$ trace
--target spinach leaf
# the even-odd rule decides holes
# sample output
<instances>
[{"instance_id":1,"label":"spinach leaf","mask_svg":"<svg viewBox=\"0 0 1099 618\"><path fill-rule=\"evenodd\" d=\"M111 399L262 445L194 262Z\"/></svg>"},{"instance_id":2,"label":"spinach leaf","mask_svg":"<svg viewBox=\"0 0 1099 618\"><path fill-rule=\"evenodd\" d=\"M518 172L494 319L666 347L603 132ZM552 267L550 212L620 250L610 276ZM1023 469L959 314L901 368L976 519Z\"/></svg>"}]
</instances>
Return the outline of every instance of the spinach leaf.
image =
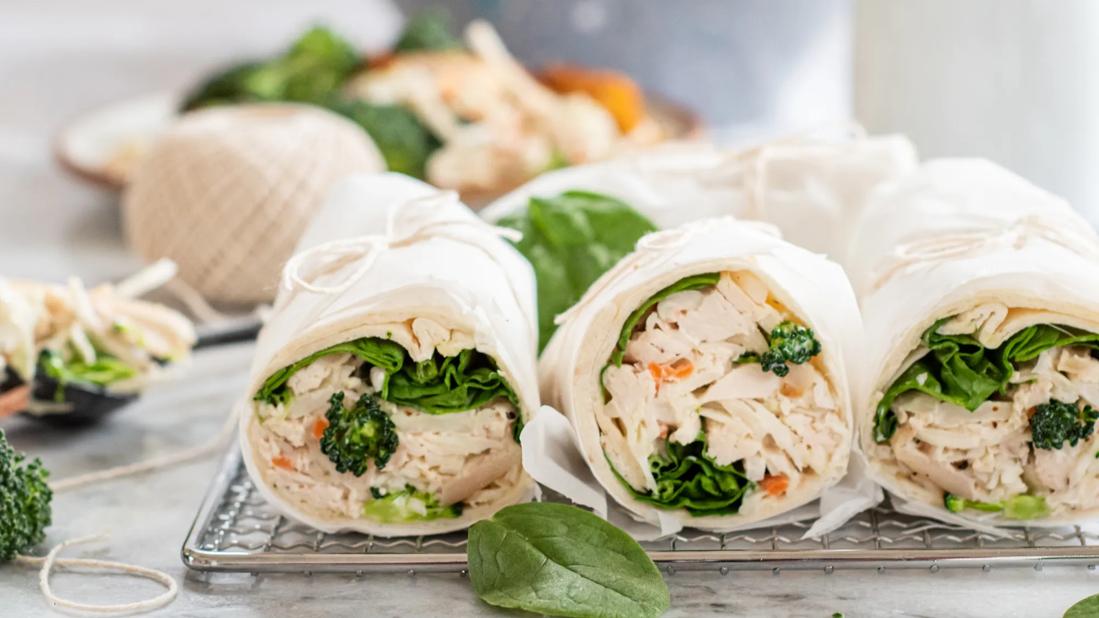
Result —
<instances>
[{"instance_id":1,"label":"spinach leaf","mask_svg":"<svg viewBox=\"0 0 1099 618\"><path fill-rule=\"evenodd\" d=\"M702 289L716 285L720 277L720 273L707 273L684 278L656 293L630 314L624 324L620 333L617 345L610 358L609 364L621 366L629 340L634 330L640 322L659 302L672 295L682 291Z\"/></svg>"},{"instance_id":2,"label":"spinach leaf","mask_svg":"<svg viewBox=\"0 0 1099 618\"><path fill-rule=\"evenodd\" d=\"M337 94L339 89L360 63L359 54L350 43L326 28L318 26L307 31L284 53L274 58L237 64L212 76L185 99L182 108L186 111L206 106L233 103L273 101L289 101L322 104Z\"/></svg>"},{"instance_id":3,"label":"spinach leaf","mask_svg":"<svg viewBox=\"0 0 1099 618\"><path fill-rule=\"evenodd\" d=\"M271 404L288 403L294 395L287 385L290 377L319 358L327 355L347 353L357 357L369 365L383 369L386 375L379 397L396 404L411 407L430 414L445 414L470 410L502 397L518 406L518 399L492 359L483 353L470 349L464 350L455 356L445 357L436 351L431 359L415 363L402 346L393 341L370 337L334 345L314 353L272 374L255 395L253 399Z\"/></svg>"},{"instance_id":4,"label":"spinach leaf","mask_svg":"<svg viewBox=\"0 0 1099 618\"><path fill-rule=\"evenodd\" d=\"M737 462L727 466L718 465L706 452L707 438L703 431L692 443L684 445L668 441L665 445L665 452L650 455L649 464L656 483L656 490L649 492L641 492L632 487L611 464L612 471L635 499L666 509L682 508L694 516L737 514L744 497L755 485L746 477Z\"/></svg>"},{"instance_id":5,"label":"spinach leaf","mask_svg":"<svg viewBox=\"0 0 1099 618\"><path fill-rule=\"evenodd\" d=\"M418 363L408 362L397 372L390 376L383 398L396 404L412 407L431 414L444 414L477 408L497 398L507 398L514 406L519 404L516 396L492 360L486 355L471 349L461 350L457 356L444 357L436 351L433 358Z\"/></svg>"},{"instance_id":6,"label":"spinach leaf","mask_svg":"<svg viewBox=\"0 0 1099 618\"><path fill-rule=\"evenodd\" d=\"M883 443L891 438L896 429L897 421L891 408L896 398L909 391L919 391L945 402L961 406L973 411L995 394L1005 394L1017 364L1034 360L1044 351L1053 348L1069 346L1084 346L1094 350L1099 349L1099 335L1064 326L1043 324L1028 327L1012 336L997 349L986 349L971 335L944 335L937 332L938 328L950 318L944 318L931 326L922 336L923 343L930 351L901 374L887 390L876 408L874 436L876 442Z\"/></svg>"},{"instance_id":7,"label":"spinach leaf","mask_svg":"<svg viewBox=\"0 0 1099 618\"><path fill-rule=\"evenodd\" d=\"M554 616L615 618L643 618L660 616L668 609L670 602L668 590L657 568L641 547L625 533L597 516L573 506L549 503L527 503L504 508L489 519L475 523L469 530L468 545L469 576L480 599L492 605Z\"/></svg>"},{"instance_id":8,"label":"spinach leaf","mask_svg":"<svg viewBox=\"0 0 1099 618\"><path fill-rule=\"evenodd\" d=\"M569 191L552 198L531 198L525 212L501 219L497 224L516 229L523 233L523 238L516 246L532 265L536 273L539 320L539 351L543 349L555 331L554 318L577 302L595 280L633 250L637 240L647 233L656 230L655 225L627 204L611 197L586 191Z\"/></svg>"},{"instance_id":9,"label":"spinach leaf","mask_svg":"<svg viewBox=\"0 0 1099 618\"><path fill-rule=\"evenodd\" d=\"M450 31L448 23L448 15L446 11L437 8L422 11L410 18L394 47L394 52L403 52L429 50L434 51L457 49L462 47L461 43Z\"/></svg>"},{"instance_id":10,"label":"spinach leaf","mask_svg":"<svg viewBox=\"0 0 1099 618\"><path fill-rule=\"evenodd\" d=\"M327 103L328 109L346 117L367 132L383 156L388 170L402 173L421 179L425 177L427 161L441 145L440 141L409 109L394 105L379 105L360 100L338 100Z\"/></svg>"},{"instance_id":11,"label":"spinach leaf","mask_svg":"<svg viewBox=\"0 0 1099 618\"><path fill-rule=\"evenodd\" d=\"M363 338L338 344L321 350L277 371L268 377L253 399L263 401L269 404L288 403L292 398L292 392L287 385L290 378L299 371L323 356L346 353L353 355L365 362L385 370L387 375L391 375L403 366L407 351L397 343L377 338Z\"/></svg>"},{"instance_id":12,"label":"spinach leaf","mask_svg":"<svg viewBox=\"0 0 1099 618\"><path fill-rule=\"evenodd\" d=\"M1063 618L1094 618L1099 617L1099 594L1088 597L1078 602L1069 608L1065 613Z\"/></svg>"}]
</instances>

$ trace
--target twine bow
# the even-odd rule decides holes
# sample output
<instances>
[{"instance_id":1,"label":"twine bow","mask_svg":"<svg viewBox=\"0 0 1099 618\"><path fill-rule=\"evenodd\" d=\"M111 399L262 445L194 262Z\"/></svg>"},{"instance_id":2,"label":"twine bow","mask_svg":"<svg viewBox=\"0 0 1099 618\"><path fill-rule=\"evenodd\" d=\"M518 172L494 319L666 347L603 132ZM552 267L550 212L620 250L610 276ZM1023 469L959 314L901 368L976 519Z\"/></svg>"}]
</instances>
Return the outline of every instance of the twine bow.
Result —
<instances>
[{"instance_id":1,"label":"twine bow","mask_svg":"<svg viewBox=\"0 0 1099 618\"><path fill-rule=\"evenodd\" d=\"M507 240L518 241L523 236L518 231L489 225L474 217L455 216L455 211L441 207L446 204L457 203L459 198L455 192L447 191L415 199L390 210L384 235L367 235L330 241L298 253L287 262L283 274L282 286L292 295L299 290L326 295L338 295L349 289L370 271L381 254L390 249L405 247L436 238L447 238L469 243L469 238L461 236L461 230L488 231ZM335 280L323 284L319 282L327 277ZM351 264L357 264L353 270L347 270ZM341 272L346 273L336 279L335 275Z\"/></svg>"},{"instance_id":2,"label":"twine bow","mask_svg":"<svg viewBox=\"0 0 1099 618\"><path fill-rule=\"evenodd\" d=\"M872 284L869 291L875 291L900 274L961 258L972 257L999 249L1021 250L1034 240L1042 240L1061 247L1087 259L1099 261L1099 243L1087 224L1082 222L1078 227L1055 222L1044 216L1033 214L1006 221L992 217L987 217L979 223L970 227L946 233L922 235L897 245L884 265L877 269L871 278Z\"/></svg>"}]
</instances>

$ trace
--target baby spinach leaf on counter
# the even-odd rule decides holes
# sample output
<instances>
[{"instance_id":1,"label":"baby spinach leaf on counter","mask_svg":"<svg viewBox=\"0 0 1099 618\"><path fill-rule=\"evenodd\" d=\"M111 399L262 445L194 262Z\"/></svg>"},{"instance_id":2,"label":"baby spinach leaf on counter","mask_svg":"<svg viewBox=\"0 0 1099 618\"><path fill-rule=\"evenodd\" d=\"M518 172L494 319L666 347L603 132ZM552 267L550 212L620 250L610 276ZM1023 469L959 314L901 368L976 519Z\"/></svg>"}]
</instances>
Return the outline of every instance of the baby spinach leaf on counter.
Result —
<instances>
[{"instance_id":1,"label":"baby spinach leaf on counter","mask_svg":"<svg viewBox=\"0 0 1099 618\"><path fill-rule=\"evenodd\" d=\"M338 94L339 89L360 63L359 54L351 44L326 28L318 26L307 31L284 53L271 59L239 63L212 76L185 99L182 107L184 111L212 105L247 102L286 101L323 104Z\"/></svg>"},{"instance_id":2,"label":"baby spinach leaf on counter","mask_svg":"<svg viewBox=\"0 0 1099 618\"><path fill-rule=\"evenodd\" d=\"M381 153L389 170L424 179L427 162L432 153L440 147L441 143L417 117L412 111L401 106L372 104L361 100L332 101L328 105L329 109L344 116L358 125L369 134Z\"/></svg>"},{"instance_id":3,"label":"baby spinach leaf on counter","mask_svg":"<svg viewBox=\"0 0 1099 618\"><path fill-rule=\"evenodd\" d=\"M371 487L372 500L364 502L362 512L365 517L381 523L397 523L419 521L428 521L444 518L457 518L462 514L463 505L459 503L446 506L440 505L438 499L433 495L416 489L408 484L403 491L389 492Z\"/></svg>"},{"instance_id":4,"label":"baby spinach leaf on counter","mask_svg":"<svg viewBox=\"0 0 1099 618\"><path fill-rule=\"evenodd\" d=\"M525 212L501 219L497 224L519 230L524 236L516 246L532 265L536 274L539 322L539 351L543 349L555 331L554 318L577 302L595 280L633 250L638 238L657 229L655 225L627 204L611 197L586 191L569 191L552 198L532 197Z\"/></svg>"},{"instance_id":5,"label":"baby spinach leaf on counter","mask_svg":"<svg viewBox=\"0 0 1099 618\"><path fill-rule=\"evenodd\" d=\"M610 364L621 366L632 333L641 321L659 302L676 293L689 290L698 290L716 285L720 278L720 273L707 273L684 278L656 293L630 314L624 324L619 336L617 345L610 358Z\"/></svg>"},{"instance_id":6,"label":"baby spinach leaf on counter","mask_svg":"<svg viewBox=\"0 0 1099 618\"><path fill-rule=\"evenodd\" d=\"M1064 402L1057 400L1050 400L1049 402L1037 405L1030 419L1030 424L1033 447L1039 449L1060 449L1066 441L1071 446L1076 446L1080 440L1086 440L1094 431L1096 422L1099 418L1099 412L1081 400L1075 403Z\"/></svg>"},{"instance_id":7,"label":"baby spinach leaf on counter","mask_svg":"<svg viewBox=\"0 0 1099 618\"><path fill-rule=\"evenodd\" d=\"M998 348L988 350L971 335L944 335L937 332L938 328L951 318L944 318L932 325L922 336L922 344L930 349L927 354L903 372L885 392L876 409L874 438L879 444L888 441L896 429L896 419L891 407L898 396L910 391L919 391L942 401L961 406L972 411L997 393L1004 395L1017 364L1034 360L1043 352L1052 348L1071 346L1084 346L1095 350L1099 349L1099 335L1069 327L1047 324L1030 326L1013 335Z\"/></svg>"},{"instance_id":8,"label":"baby spinach leaf on counter","mask_svg":"<svg viewBox=\"0 0 1099 618\"><path fill-rule=\"evenodd\" d=\"M649 457L649 463L656 485L656 490L645 492L635 490L611 464L612 470L626 489L637 499L661 508L682 508L694 516L737 514L744 497L755 485L746 477L736 461L729 465L718 465L706 452L706 434L702 432L695 441L685 445L672 442L665 443L664 453L655 453Z\"/></svg>"},{"instance_id":9,"label":"baby spinach leaf on counter","mask_svg":"<svg viewBox=\"0 0 1099 618\"><path fill-rule=\"evenodd\" d=\"M11 560L18 554L28 551L45 538L45 529L51 524L52 514L51 507L52 493L47 483L48 473L37 458L28 462L24 454L13 449L8 442L4 431L0 428L0 562Z\"/></svg>"},{"instance_id":10,"label":"baby spinach leaf on counter","mask_svg":"<svg viewBox=\"0 0 1099 618\"><path fill-rule=\"evenodd\" d=\"M1099 618L1099 594L1086 598L1072 605L1065 613L1063 618Z\"/></svg>"},{"instance_id":11,"label":"baby spinach leaf on counter","mask_svg":"<svg viewBox=\"0 0 1099 618\"><path fill-rule=\"evenodd\" d=\"M462 43L450 32L448 15L445 10L436 8L422 11L413 16L409 19L394 48L394 52L425 51L423 50L437 51L462 48Z\"/></svg>"},{"instance_id":12,"label":"baby spinach leaf on counter","mask_svg":"<svg viewBox=\"0 0 1099 618\"><path fill-rule=\"evenodd\" d=\"M479 598L494 606L519 609L554 616L616 618L644 618L660 616L668 609L670 602L668 590L656 566L636 541L620 530L597 516L574 506L550 503L527 503L504 508L488 519L476 523L469 529L468 546L469 576Z\"/></svg>"},{"instance_id":13,"label":"baby spinach leaf on counter","mask_svg":"<svg viewBox=\"0 0 1099 618\"><path fill-rule=\"evenodd\" d=\"M360 477L367 471L369 462L373 460L377 469L383 469L399 444L396 427L389 415L381 409L376 397L366 393L351 407L344 407L344 392L338 391L330 397L330 405L325 417L328 423L320 440L320 449L332 462L339 473L349 472Z\"/></svg>"},{"instance_id":14,"label":"baby spinach leaf on counter","mask_svg":"<svg viewBox=\"0 0 1099 618\"><path fill-rule=\"evenodd\" d=\"M396 404L409 406L431 414L445 414L478 408L498 398L504 398L518 406L518 399L491 358L480 352L467 348L455 356L445 357L436 352L431 359L416 363L409 359L399 371L390 375L382 398Z\"/></svg>"},{"instance_id":15,"label":"baby spinach leaf on counter","mask_svg":"<svg viewBox=\"0 0 1099 618\"><path fill-rule=\"evenodd\" d=\"M268 377L253 399L263 401L271 405L286 404L292 399L292 392L287 385L290 378L299 371L321 357L334 354L348 353L371 365L382 368L390 375L402 367L407 353L403 347L395 342L376 338L363 338L338 344L321 350L277 371Z\"/></svg>"}]
</instances>

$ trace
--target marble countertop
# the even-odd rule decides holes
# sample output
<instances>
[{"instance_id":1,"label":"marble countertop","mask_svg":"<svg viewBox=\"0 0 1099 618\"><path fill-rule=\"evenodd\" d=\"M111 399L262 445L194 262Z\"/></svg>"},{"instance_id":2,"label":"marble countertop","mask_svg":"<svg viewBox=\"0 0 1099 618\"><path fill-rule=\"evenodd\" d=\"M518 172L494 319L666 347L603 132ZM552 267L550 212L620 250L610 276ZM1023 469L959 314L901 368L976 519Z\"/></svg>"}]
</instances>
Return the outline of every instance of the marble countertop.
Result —
<instances>
[{"instance_id":1,"label":"marble countertop","mask_svg":"<svg viewBox=\"0 0 1099 618\"><path fill-rule=\"evenodd\" d=\"M51 162L50 137L66 120L91 105L179 85L225 56L227 50L208 45L211 40L234 40L233 54L268 49L304 25L326 14L339 15L367 35L378 24L367 0L335 0L319 3L267 1L262 25L248 21L255 8L203 0L185 3L158 3L155 15L137 0L79 3L45 0L5 5L0 23L0 76L5 86L0 102L0 274L58 279L77 273L91 282L120 277L138 266L122 247L115 196L67 177ZM506 615L478 602L467 581L458 575L221 575L210 578L187 572L180 559L180 547L217 466L217 456L204 461L56 496L48 545L82 534L106 532L112 535L105 544L74 548L68 554L120 560L166 570L181 584L180 597L159 615L206 616L277 616L364 615L383 617ZM1080 566L978 570L793 572L682 572L666 577L672 593L672 616L802 616L823 618L840 611L849 616L1059 616L1072 603L1099 590L1097 574ZM4 424L16 446L42 458L57 479L204 442L215 435L243 383L251 351L249 344L200 351L176 381L162 385L96 428L62 431L16 419ZM92 602L133 600L159 591L154 584L112 576L59 574L53 582L60 594ZM0 615L33 616L48 613L33 571L11 564L0 567Z\"/></svg>"}]
</instances>

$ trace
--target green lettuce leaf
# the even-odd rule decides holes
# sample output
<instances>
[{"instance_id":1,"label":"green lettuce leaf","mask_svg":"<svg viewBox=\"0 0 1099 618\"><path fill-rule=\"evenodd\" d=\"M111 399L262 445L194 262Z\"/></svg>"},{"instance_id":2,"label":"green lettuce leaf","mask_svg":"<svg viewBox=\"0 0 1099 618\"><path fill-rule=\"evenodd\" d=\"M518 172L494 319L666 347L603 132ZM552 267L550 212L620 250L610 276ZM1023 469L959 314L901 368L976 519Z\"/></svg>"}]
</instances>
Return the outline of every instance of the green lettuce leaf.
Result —
<instances>
[{"instance_id":1,"label":"green lettuce leaf","mask_svg":"<svg viewBox=\"0 0 1099 618\"><path fill-rule=\"evenodd\" d=\"M930 351L902 373L886 391L875 412L874 439L881 444L888 441L896 430L897 421L891 407L898 396L911 391L922 392L939 400L961 406L972 411L996 394L1004 394L1018 364L1034 360L1043 352L1052 348L1071 346L1085 346L1094 350L1099 349L1099 335L1064 326L1047 324L1030 326L1012 336L997 349L986 349L971 335L944 335L935 331L950 318L944 318L931 326L922 336L923 343Z\"/></svg>"},{"instance_id":2,"label":"green lettuce leaf","mask_svg":"<svg viewBox=\"0 0 1099 618\"><path fill-rule=\"evenodd\" d=\"M430 414L445 414L470 410L502 397L518 406L517 397L491 358L473 349L462 350L457 356L445 357L436 352L432 358L421 362L414 362L403 347L395 342L378 338L363 338L325 348L277 371L268 378L253 398L271 404L288 403L294 395L287 385L290 377L319 358L327 355L349 353L370 365L383 369L386 375L379 397L395 404L408 406Z\"/></svg>"},{"instance_id":3,"label":"green lettuce leaf","mask_svg":"<svg viewBox=\"0 0 1099 618\"><path fill-rule=\"evenodd\" d=\"M523 238L516 246L532 265L536 273L539 320L539 351L543 349L555 331L554 318L577 302L595 280L633 250L638 238L657 229L655 225L627 204L611 197L584 191L569 191L552 198L532 198L523 213L501 219L497 224L516 229L523 233Z\"/></svg>"},{"instance_id":4,"label":"green lettuce leaf","mask_svg":"<svg viewBox=\"0 0 1099 618\"><path fill-rule=\"evenodd\" d=\"M703 431L694 442L684 445L672 442L666 442L664 454L656 453L650 456L649 463L657 488L650 492L641 492L632 487L611 464L611 469L622 484L636 499L658 507L671 509L680 508L695 516L737 514L744 497L755 485L746 477L737 462L726 466L719 465L706 453L707 439Z\"/></svg>"},{"instance_id":5,"label":"green lettuce leaf","mask_svg":"<svg viewBox=\"0 0 1099 618\"><path fill-rule=\"evenodd\" d=\"M370 488L373 499L365 502L362 509L363 516L374 521L385 523L400 523L450 518L458 518L464 509L461 503L446 506L440 505L436 497L426 492L420 491L409 485L403 491L386 493L376 488Z\"/></svg>"},{"instance_id":6,"label":"green lettuce leaf","mask_svg":"<svg viewBox=\"0 0 1099 618\"><path fill-rule=\"evenodd\" d=\"M470 579L478 596L488 604L552 616L616 618L657 618L669 608L669 592L658 569L640 545L627 534L599 517L574 506L542 502L514 505L502 509L490 518L476 523L469 530L467 549Z\"/></svg>"}]
</instances>

